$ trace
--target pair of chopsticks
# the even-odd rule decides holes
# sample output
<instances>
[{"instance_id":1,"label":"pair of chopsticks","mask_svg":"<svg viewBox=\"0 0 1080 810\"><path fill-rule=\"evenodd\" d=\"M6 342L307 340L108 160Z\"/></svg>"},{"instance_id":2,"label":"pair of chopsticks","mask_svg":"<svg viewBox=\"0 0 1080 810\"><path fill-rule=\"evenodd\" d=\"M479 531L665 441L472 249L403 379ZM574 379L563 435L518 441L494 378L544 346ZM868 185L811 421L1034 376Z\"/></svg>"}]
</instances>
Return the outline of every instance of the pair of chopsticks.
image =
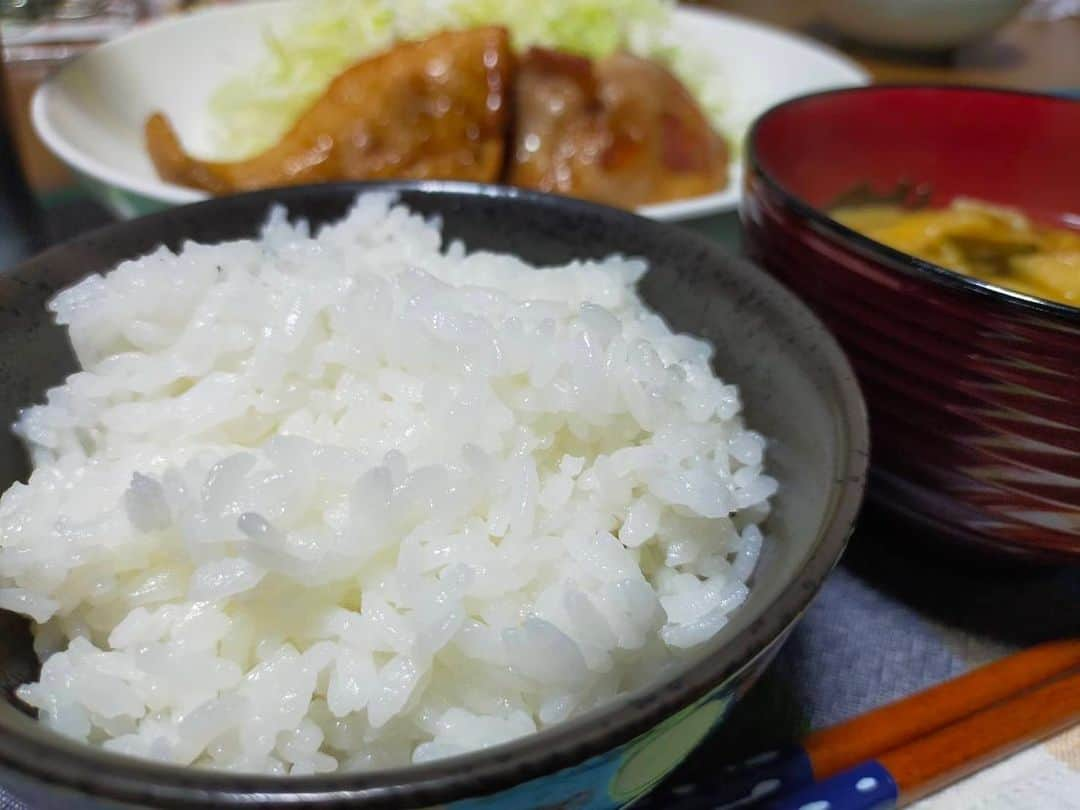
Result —
<instances>
[{"instance_id":1,"label":"pair of chopsticks","mask_svg":"<svg viewBox=\"0 0 1080 810\"><path fill-rule=\"evenodd\" d=\"M689 810L757 807L769 810L872 810L885 807L903 807L1020 750L1080 722L1080 638L1040 645L977 669L962 676L804 738L803 744L761 754L717 773L714 785L700 785L700 794L674 804L672 810Z\"/></svg>"}]
</instances>

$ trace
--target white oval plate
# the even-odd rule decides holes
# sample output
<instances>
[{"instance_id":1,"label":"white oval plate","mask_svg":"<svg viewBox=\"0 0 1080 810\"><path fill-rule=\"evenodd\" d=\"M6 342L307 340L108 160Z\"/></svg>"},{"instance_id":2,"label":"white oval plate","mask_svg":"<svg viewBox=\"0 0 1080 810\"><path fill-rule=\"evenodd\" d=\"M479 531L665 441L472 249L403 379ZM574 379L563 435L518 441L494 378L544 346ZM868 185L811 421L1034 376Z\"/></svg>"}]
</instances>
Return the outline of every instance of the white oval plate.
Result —
<instances>
[{"instance_id":1,"label":"white oval plate","mask_svg":"<svg viewBox=\"0 0 1080 810\"><path fill-rule=\"evenodd\" d=\"M37 132L48 148L78 172L113 190L134 194L163 205L187 203L207 198L206 193L159 180L143 144L143 124L150 114L161 109L170 116L186 146L196 153L209 153L208 100L228 76L257 62L263 52L263 32L267 25L290 13L294 0L273 0L210 9L143 26L72 61L37 90L32 105L32 118ZM709 53L728 90L727 120L740 132L763 110L791 97L826 88L868 84L868 74L847 59L810 41L724 13L680 6L672 20L679 38ZM736 209L741 189L741 165L734 161L729 186L718 193L641 208L639 212L656 219L679 220Z\"/></svg>"}]
</instances>

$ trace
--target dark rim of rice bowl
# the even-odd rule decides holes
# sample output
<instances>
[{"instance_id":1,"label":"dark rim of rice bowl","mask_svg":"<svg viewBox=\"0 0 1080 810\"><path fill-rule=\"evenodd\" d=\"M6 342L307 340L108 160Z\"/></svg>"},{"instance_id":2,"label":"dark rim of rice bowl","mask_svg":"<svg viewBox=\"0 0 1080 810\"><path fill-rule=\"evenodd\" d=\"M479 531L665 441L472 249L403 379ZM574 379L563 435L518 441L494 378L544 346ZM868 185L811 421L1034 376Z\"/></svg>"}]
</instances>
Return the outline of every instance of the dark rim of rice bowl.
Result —
<instances>
[{"instance_id":1,"label":"dark rim of rice bowl","mask_svg":"<svg viewBox=\"0 0 1080 810\"><path fill-rule=\"evenodd\" d=\"M428 763L371 772L299 776L247 775L161 764L115 754L61 737L7 703L0 705L0 766L61 787L128 802L152 801L159 806L249 806L253 804L329 806L359 803L366 807L439 804L496 792L581 763L633 739L705 695L763 655L802 614L842 554L862 500L869 449L867 418L864 403L848 360L825 327L802 302L763 271L756 270L757 282L805 332L829 374L840 406L837 469L841 476L833 482L825 519L807 553L806 564L754 620L736 610L730 623L735 632L729 638L707 642L699 658L662 682L621 695L580 716L510 742ZM482 196L521 201L532 207L559 209L603 227L630 228L661 240L676 238L697 253L730 259L719 246L691 232L606 206L513 188L444 181L332 184L252 193L192 204L93 231L0 275L32 273L46 265L78 259L80 246L106 242L131 232L172 230L186 218L219 214L280 200L294 216L303 216L303 201L373 189L440 194L453 198Z\"/></svg>"}]
</instances>

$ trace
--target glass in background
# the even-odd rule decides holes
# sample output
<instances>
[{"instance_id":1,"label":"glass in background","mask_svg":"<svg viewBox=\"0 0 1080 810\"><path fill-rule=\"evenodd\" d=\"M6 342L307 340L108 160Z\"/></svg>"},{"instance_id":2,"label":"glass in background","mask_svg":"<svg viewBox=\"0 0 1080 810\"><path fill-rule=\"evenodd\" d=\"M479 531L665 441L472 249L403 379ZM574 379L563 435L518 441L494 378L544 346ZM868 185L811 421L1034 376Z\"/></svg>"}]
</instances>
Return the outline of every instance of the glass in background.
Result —
<instances>
[{"instance_id":1,"label":"glass in background","mask_svg":"<svg viewBox=\"0 0 1080 810\"><path fill-rule=\"evenodd\" d=\"M36 88L68 59L126 32L141 21L159 16L184 12L200 6L232 2L237 0L0 0L0 58L7 60L8 86L13 116L10 122L10 133L21 156L25 172L33 190L50 198L58 194L62 197L75 181L71 173L37 138L30 120L30 103Z\"/></svg>"},{"instance_id":2,"label":"glass in background","mask_svg":"<svg viewBox=\"0 0 1080 810\"><path fill-rule=\"evenodd\" d=\"M1080 0L1033 0L1025 10L1025 18L1042 21L1054 21L1080 17Z\"/></svg>"},{"instance_id":3,"label":"glass in background","mask_svg":"<svg viewBox=\"0 0 1080 810\"><path fill-rule=\"evenodd\" d=\"M17 19L37 20L46 18L69 19L82 19L102 13L110 0L0 0L0 14L10 19Z\"/></svg>"},{"instance_id":4,"label":"glass in background","mask_svg":"<svg viewBox=\"0 0 1080 810\"><path fill-rule=\"evenodd\" d=\"M39 193L48 194L66 189L73 184L73 178L65 166L47 150L34 133L30 118L30 101L37 87L67 59L129 30L143 15L142 0L0 0L0 41L8 75L8 89L11 105L10 136L19 152L31 187Z\"/></svg>"},{"instance_id":5,"label":"glass in background","mask_svg":"<svg viewBox=\"0 0 1080 810\"><path fill-rule=\"evenodd\" d=\"M35 199L24 177L11 134L11 106L7 97L4 64L0 59L0 270L8 267L42 248L44 244L44 235L40 213Z\"/></svg>"}]
</instances>

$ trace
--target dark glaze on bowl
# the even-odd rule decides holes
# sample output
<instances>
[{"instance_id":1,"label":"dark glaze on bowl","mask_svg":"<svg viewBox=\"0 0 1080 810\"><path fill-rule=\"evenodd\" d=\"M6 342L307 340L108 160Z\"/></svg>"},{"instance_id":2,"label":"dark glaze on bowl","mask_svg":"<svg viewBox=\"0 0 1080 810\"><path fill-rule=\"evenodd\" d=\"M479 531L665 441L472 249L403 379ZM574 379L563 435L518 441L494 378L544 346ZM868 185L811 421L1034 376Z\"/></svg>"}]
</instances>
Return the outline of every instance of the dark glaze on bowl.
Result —
<instances>
[{"instance_id":1,"label":"dark glaze on bowl","mask_svg":"<svg viewBox=\"0 0 1080 810\"><path fill-rule=\"evenodd\" d=\"M11 687L31 677L36 665L24 621L3 613L0 660L8 700L0 703L0 782L38 805L84 800L99 806L147 804L157 807L287 806L418 807L440 804L513 808L550 806L585 797L596 806L618 807L647 791L716 726L770 660L839 557L852 526L862 494L868 452L866 416L854 375L832 338L805 306L759 269L680 229L591 204L512 189L446 183L390 184L415 211L442 216L447 237L463 239L470 248L516 252L532 263L563 263L575 257L600 257L615 252L645 257L652 267L640 286L646 299L674 328L711 338L717 348L715 367L724 378L740 385L751 425L773 439L766 462L783 487L767 529L776 538L766 544L749 600L697 661L673 677L547 731L477 753L413 767L366 774L341 774L290 778L238 775L150 764L60 739L13 706ZM252 237L274 203L287 205L291 215L322 223L341 217L358 191L376 186L358 184L296 188L213 200L106 228L50 251L0 277L0 420L10 425L20 406L33 402L75 368L64 331L48 322L43 305L57 289L164 243L175 248L188 238L206 242ZM25 471L23 454L13 436L0 438L0 484L5 488Z\"/></svg>"},{"instance_id":2,"label":"dark glaze on bowl","mask_svg":"<svg viewBox=\"0 0 1080 810\"><path fill-rule=\"evenodd\" d=\"M1080 226L1080 103L1050 96L969 88L923 87L876 87L811 95L775 107L758 120L749 138L747 179L741 213L751 254L808 302L833 329L855 365L870 406L875 451L872 495L882 506L934 533L986 549L1043 561L1080 559L1080 308L1034 299L933 265L881 245L837 223L825 213L838 197L864 183L884 192L904 182L930 188L929 205L940 206L961 195L1019 208L1036 220L1053 225Z\"/></svg>"}]
</instances>

